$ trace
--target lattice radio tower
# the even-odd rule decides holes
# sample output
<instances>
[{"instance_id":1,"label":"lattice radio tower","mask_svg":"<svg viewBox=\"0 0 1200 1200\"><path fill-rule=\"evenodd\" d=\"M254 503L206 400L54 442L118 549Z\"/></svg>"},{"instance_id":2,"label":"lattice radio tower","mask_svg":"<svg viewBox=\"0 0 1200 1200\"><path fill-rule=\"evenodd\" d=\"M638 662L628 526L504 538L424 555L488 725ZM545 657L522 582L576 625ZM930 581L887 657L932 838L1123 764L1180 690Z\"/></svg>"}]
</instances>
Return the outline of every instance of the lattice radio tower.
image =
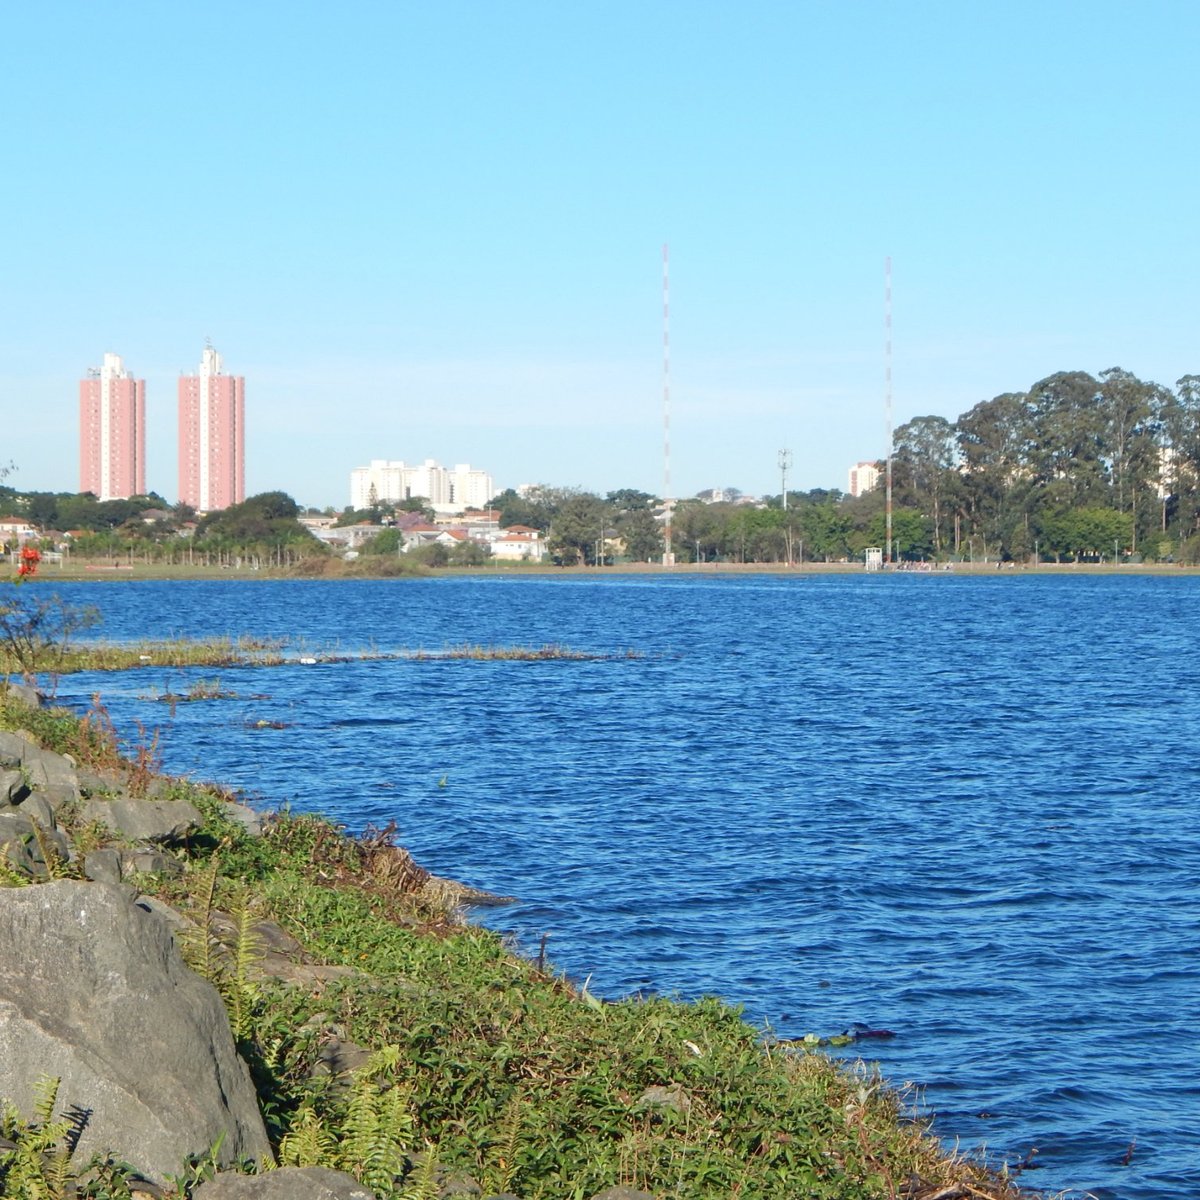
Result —
<instances>
[{"instance_id":1,"label":"lattice radio tower","mask_svg":"<svg viewBox=\"0 0 1200 1200\"><path fill-rule=\"evenodd\" d=\"M664 549L662 562L665 567L673 567L675 560L672 547L672 520L673 500L671 494L670 449L670 353L669 330L669 246L664 242L662 250L663 276L663 412L664 506L665 510L664 531Z\"/></svg>"},{"instance_id":2,"label":"lattice radio tower","mask_svg":"<svg viewBox=\"0 0 1200 1200\"><path fill-rule=\"evenodd\" d=\"M885 563L891 564L893 552L893 426L892 403L892 311L891 288L891 255L885 258L884 326L885 344L885 428L886 450L886 479L885 484L886 542Z\"/></svg>"}]
</instances>

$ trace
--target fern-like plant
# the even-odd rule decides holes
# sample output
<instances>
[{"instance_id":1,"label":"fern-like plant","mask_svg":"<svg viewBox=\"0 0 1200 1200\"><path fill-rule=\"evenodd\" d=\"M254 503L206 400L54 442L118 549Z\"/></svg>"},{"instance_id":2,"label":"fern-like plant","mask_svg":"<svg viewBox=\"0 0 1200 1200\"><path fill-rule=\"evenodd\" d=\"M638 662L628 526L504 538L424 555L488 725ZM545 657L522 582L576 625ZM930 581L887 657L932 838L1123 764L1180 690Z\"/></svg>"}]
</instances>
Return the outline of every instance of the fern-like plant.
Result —
<instances>
[{"instance_id":1,"label":"fern-like plant","mask_svg":"<svg viewBox=\"0 0 1200 1200\"><path fill-rule=\"evenodd\" d=\"M235 932L228 970L224 972L217 986L227 1005L235 1038L241 1041L251 1035L254 1007L259 997L259 990L254 973L263 956L262 940L254 928L258 915L252 894L248 890L242 892L233 908Z\"/></svg>"},{"instance_id":2,"label":"fern-like plant","mask_svg":"<svg viewBox=\"0 0 1200 1200\"><path fill-rule=\"evenodd\" d=\"M343 1118L335 1124L341 1133L340 1140L310 1101L301 1105L290 1130L280 1142L279 1157L283 1165L332 1167L350 1173L362 1183L382 1195L395 1196L397 1182L409 1168L409 1153L415 1134L410 1089L390 1085L387 1078L399 1063L399 1047L389 1046L375 1052L355 1074Z\"/></svg>"},{"instance_id":3,"label":"fern-like plant","mask_svg":"<svg viewBox=\"0 0 1200 1200\"><path fill-rule=\"evenodd\" d=\"M438 1157L436 1144L427 1142L416 1169L406 1178L404 1189L398 1193L398 1200L436 1200L440 1192L438 1176Z\"/></svg>"},{"instance_id":4,"label":"fern-like plant","mask_svg":"<svg viewBox=\"0 0 1200 1200\"><path fill-rule=\"evenodd\" d=\"M78 1130L69 1119L54 1116L60 1083L58 1078L44 1077L35 1085L34 1117L27 1123L11 1103L6 1102L0 1112L0 1133L15 1148L0 1151L0 1195L18 1197L28 1200L75 1200L77 1193L71 1159Z\"/></svg>"},{"instance_id":5,"label":"fern-like plant","mask_svg":"<svg viewBox=\"0 0 1200 1200\"><path fill-rule=\"evenodd\" d=\"M188 965L203 978L216 985L221 973L221 965L218 953L219 944L212 931L213 918L216 911L215 899L220 867L220 856L214 852L206 867L197 872L194 884L190 890L197 903L196 926L184 931L180 940L181 950Z\"/></svg>"},{"instance_id":6,"label":"fern-like plant","mask_svg":"<svg viewBox=\"0 0 1200 1200\"><path fill-rule=\"evenodd\" d=\"M305 1103L300 1108L289 1132L281 1140L279 1148L279 1161L282 1166L308 1167L317 1166L331 1166L337 1162L337 1140L325 1125L311 1104Z\"/></svg>"},{"instance_id":7,"label":"fern-like plant","mask_svg":"<svg viewBox=\"0 0 1200 1200\"><path fill-rule=\"evenodd\" d=\"M517 1172L516 1160L520 1147L524 1106L528 1101L519 1086L513 1092L504 1110L494 1148L494 1153L489 1162L486 1177L490 1190L499 1193L511 1192Z\"/></svg>"}]
</instances>

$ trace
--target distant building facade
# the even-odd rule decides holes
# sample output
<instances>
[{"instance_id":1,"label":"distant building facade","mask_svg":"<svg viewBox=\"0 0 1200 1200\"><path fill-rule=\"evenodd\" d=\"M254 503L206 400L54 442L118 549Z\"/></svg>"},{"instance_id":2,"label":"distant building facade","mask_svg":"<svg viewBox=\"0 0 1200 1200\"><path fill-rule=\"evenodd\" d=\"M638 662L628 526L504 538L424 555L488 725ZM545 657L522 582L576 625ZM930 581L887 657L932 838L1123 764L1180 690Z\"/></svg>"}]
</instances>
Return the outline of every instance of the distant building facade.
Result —
<instances>
[{"instance_id":1,"label":"distant building facade","mask_svg":"<svg viewBox=\"0 0 1200 1200\"><path fill-rule=\"evenodd\" d=\"M93 493L101 500L122 499L145 493L145 381L134 379L118 354L106 353L101 367L90 369L80 384L80 491Z\"/></svg>"},{"instance_id":2,"label":"distant building facade","mask_svg":"<svg viewBox=\"0 0 1200 1200\"><path fill-rule=\"evenodd\" d=\"M849 476L848 491L849 495L856 497L875 489L881 475L875 462L860 461L849 469Z\"/></svg>"},{"instance_id":3,"label":"distant building facade","mask_svg":"<svg viewBox=\"0 0 1200 1200\"><path fill-rule=\"evenodd\" d=\"M220 354L210 345L205 348L197 376L181 376L178 383L179 499L202 512L224 509L245 499L244 377L224 374Z\"/></svg>"},{"instance_id":4,"label":"distant building facade","mask_svg":"<svg viewBox=\"0 0 1200 1200\"><path fill-rule=\"evenodd\" d=\"M371 460L370 465L352 470L350 482L350 503L353 508L363 510L371 508L374 504L399 503L416 498L425 499L435 512L444 513L460 512L469 508L485 508L496 493L492 478L487 472L462 464L447 469L430 458L420 465L408 465L401 461Z\"/></svg>"}]
</instances>

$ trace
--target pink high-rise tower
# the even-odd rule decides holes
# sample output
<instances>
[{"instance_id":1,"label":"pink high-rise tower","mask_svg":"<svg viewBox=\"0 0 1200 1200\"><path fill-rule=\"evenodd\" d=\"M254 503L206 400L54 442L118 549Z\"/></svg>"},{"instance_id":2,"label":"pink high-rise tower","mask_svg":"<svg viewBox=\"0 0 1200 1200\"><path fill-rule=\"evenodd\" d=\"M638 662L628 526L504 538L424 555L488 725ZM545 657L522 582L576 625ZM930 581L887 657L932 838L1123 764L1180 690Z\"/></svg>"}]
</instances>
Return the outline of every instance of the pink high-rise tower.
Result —
<instances>
[{"instance_id":1,"label":"pink high-rise tower","mask_svg":"<svg viewBox=\"0 0 1200 1200\"><path fill-rule=\"evenodd\" d=\"M100 500L121 499L145 494L145 380L135 380L125 368L120 355L105 353L102 367L90 369L86 378L80 382L80 491L94 493Z\"/></svg>"},{"instance_id":2,"label":"pink high-rise tower","mask_svg":"<svg viewBox=\"0 0 1200 1200\"><path fill-rule=\"evenodd\" d=\"M179 499L202 512L225 508L244 500L244 378L222 373L222 360L213 347L205 347L198 376L181 376L178 387L179 413Z\"/></svg>"}]
</instances>

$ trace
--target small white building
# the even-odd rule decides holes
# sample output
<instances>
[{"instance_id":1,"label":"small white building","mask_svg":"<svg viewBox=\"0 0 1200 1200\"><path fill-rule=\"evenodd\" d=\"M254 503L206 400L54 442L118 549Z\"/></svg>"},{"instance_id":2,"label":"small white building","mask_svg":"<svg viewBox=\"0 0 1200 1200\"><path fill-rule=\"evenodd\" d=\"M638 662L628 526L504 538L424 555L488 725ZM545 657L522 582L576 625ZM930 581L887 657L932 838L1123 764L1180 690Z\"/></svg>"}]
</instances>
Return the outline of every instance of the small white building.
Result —
<instances>
[{"instance_id":1,"label":"small white building","mask_svg":"<svg viewBox=\"0 0 1200 1200\"><path fill-rule=\"evenodd\" d=\"M40 535L36 529L25 521L14 518L0 519L0 543L8 543L23 544L29 540L37 539Z\"/></svg>"},{"instance_id":2,"label":"small white building","mask_svg":"<svg viewBox=\"0 0 1200 1200\"><path fill-rule=\"evenodd\" d=\"M490 542L493 557L500 560L539 563L543 561L546 553L546 546L540 530L525 526L517 525L500 531Z\"/></svg>"}]
</instances>

